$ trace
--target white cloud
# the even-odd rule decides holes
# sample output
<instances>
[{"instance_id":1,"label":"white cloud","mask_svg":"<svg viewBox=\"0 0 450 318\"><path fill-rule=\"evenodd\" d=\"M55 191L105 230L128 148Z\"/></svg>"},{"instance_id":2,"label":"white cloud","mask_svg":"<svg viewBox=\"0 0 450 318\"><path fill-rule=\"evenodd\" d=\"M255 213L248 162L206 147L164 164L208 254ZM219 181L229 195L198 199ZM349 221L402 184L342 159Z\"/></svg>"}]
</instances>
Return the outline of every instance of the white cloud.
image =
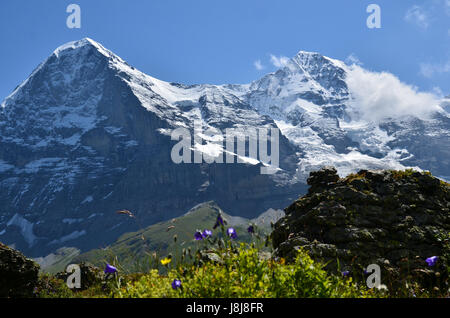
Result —
<instances>
[{"instance_id":1,"label":"white cloud","mask_svg":"<svg viewBox=\"0 0 450 318\"><path fill-rule=\"evenodd\" d=\"M264 64L263 66L260 60L256 60L254 63L254 67L259 71L264 69L265 68Z\"/></svg>"},{"instance_id":2,"label":"white cloud","mask_svg":"<svg viewBox=\"0 0 450 318\"><path fill-rule=\"evenodd\" d=\"M427 29L429 25L429 17L428 15L423 8L417 5L415 5L410 8L407 11L405 15L404 19L409 22L414 23L420 27L424 29Z\"/></svg>"},{"instance_id":3,"label":"white cloud","mask_svg":"<svg viewBox=\"0 0 450 318\"><path fill-rule=\"evenodd\" d=\"M432 88L432 90L436 96L440 99L444 98L444 95L442 89L439 87L436 86Z\"/></svg>"},{"instance_id":4,"label":"white cloud","mask_svg":"<svg viewBox=\"0 0 450 318\"><path fill-rule=\"evenodd\" d=\"M430 78L432 78L435 74L448 73L450 72L450 60L443 64L438 64L424 63L420 64L420 74L425 77Z\"/></svg>"},{"instance_id":5,"label":"white cloud","mask_svg":"<svg viewBox=\"0 0 450 318\"><path fill-rule=\"evenodd\" d=\"M357 64L355 65L360 65L360 66L364 64L359 60L359 58L353 53L351 53L346 59L346 61L345 59L346 64L350 65Z\"/></svg>"},{"instance_id":6,"label":"white cloud","mask_svg":"<svg viewBox=\"0 0 450 318\"><path fill-rule=\"evenodd\" d=\"M271 54L270 57L271 63L276 67L280 68L286 66L290 59L288 57L282 56L278 57L274 55Z\"/></svg>"},{"instance_id":7,"label":"white cloud","mask_svg":"<svg viewBox=\"0 0 450 318\"><path fill-rule=\"evenodd\" d=\"M421 118L427 118L433 111L440 111L438 97L432 93L420 92L414 87L401 82L397 77L392 74L384 72L379 73L375 72L370 72L356 65L352 65L349 69L347 77L347 83L353 99L352 104L352 111L355 115L353 119L356 120L362 119L372 121L380 121L387 118L396 118L409 115Z\"/></svg>"}]
</instances>

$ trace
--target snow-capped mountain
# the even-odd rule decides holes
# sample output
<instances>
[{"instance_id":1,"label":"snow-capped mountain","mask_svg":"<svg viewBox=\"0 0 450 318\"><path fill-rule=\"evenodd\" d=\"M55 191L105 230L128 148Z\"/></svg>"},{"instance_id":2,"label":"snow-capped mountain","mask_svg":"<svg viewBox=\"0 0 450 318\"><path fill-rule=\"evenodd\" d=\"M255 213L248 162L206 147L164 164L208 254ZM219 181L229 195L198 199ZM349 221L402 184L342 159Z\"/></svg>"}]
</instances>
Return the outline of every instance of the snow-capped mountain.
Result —
<instances>
[{"instance_id":1,"label":"snow-capped mountain","mask_svg":"<svg viewBox=\"0 0 450 318\"><path fill-rule=\"evenodd\" d=\"M0 240L15 246L33 256L41 256L64 246L74 246L86 250L110 243L122 233L179 215L198 203L214 200L229 213L252 218L270 208L283 208L305 190L305 178L310 170L329 164L336 166L342 175L364 168L398 168L414 166L430 170L438 176L450 176L449 147L450 120L443 100L440 107L431 97L419 95L420 101L428 103L429 112L411 112L417 102L399 102L388 106L388 117L369 115L373 108L374 90L365 95L368 84L360 88L362 69L323 56L317 53L300 52L283 67L250 84L240 85L186 85L164 82L139 71L93 40L85 39L60 46L1 104L0 123ZM280 167L275 175L260 175L260 167L263 163L255 159L242 164L174 164L170 156L174 142L170 135L174 128L185 127L192 131L194 122L200 122L203 130L213 129L240 128L246 131L263 127L280 128ZM140 224L115 213L119 209L132 210ZM397 116L389 110L405 103L414 106ZM209 153L212 142L192 146L197 151Z\"/></svg>"}]
</instances>

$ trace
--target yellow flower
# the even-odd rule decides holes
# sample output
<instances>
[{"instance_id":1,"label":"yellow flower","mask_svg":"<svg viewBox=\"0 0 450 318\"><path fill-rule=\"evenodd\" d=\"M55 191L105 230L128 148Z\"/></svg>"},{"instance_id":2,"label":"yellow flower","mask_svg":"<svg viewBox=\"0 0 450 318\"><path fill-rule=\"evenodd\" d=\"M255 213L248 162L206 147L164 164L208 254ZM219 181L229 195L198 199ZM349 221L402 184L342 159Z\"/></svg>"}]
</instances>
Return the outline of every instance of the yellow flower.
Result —
<instances>
[{"instance_id":1,"label":"yellow flower","mask_svg":"<svg viewBox=\"0 0 450 318\"><path fill-rule=\"evenodd\" d=\"M285 264L285 259L283 258L280 259L280 264L283 265Z\"/></svg>"},{"instance_id":2,"label":"yellow flower","mask_svg":"<svg viewBox=\"0 0 450 318\"><path fill-rule=\"evenodd\" d=\"M163 258L165 259L161 259L161 264L165 266L166 265L170 263L171 262L171 258Z\"/></svg>"}]
</instances>

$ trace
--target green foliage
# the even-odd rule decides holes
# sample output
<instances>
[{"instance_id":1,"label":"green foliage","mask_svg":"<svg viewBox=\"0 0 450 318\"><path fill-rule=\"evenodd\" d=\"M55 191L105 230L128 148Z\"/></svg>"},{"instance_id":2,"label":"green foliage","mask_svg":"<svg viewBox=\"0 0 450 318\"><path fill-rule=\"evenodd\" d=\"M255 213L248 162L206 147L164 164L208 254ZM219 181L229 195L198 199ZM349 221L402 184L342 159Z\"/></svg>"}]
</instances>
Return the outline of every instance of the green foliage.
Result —
<instances>
[{"instance_id":1,"label":"green foliage","mask_svg":"<svg viewBox=\"0 0 450 318\"><path fill-rule=\"evenodd\" d=\"M300 251L294 264L285 264L283 259L277 262L271 259L262 258L258 249L243 244L235 250L231 245L218 252L224 263L210 261L198 266L192 265L185 267L181 266L170 271L167 275L161 276L156 270L152 270L149 274L143 275L139 280L127 283L124 287L112 292L111 296L118 297L189 297L197 298L210 297L299 297L374 297L375 293L358 286L349 279L344 279L340 277L329 275L323 270L322 265L314 262L304 251ZM181 279L183 288L175 290L170 285L174 279Z\"/></svg>"},{"instance_id":2,"label":"green foliage","mask_svg":"<svg viewBox=\"0 0 450 318\"><path fill-rule=\"evenodd\" d=\"M216 222L217 211L202 207L174 221L160 223L138 232L125 234L114 245L107 249L94 251L84 255L104 267L106 262L118 268L119 275L105 279L83 291L70 291L64 282L49 275L41 275L39 286L35 290L36 297L103 297L126 298L173 297L199 298L234 297L266 298L313 297L339 298L346 297L358 298L375 297L439 297L448 295L448 291L431 289L426 291L417 281L405 279L400 291L387 284L388 292L365 288L365 277L343 277L339 271L337 275L326 272L323 264L313 261L306 251L300 249L294 263L286 263L284 259L273 259L268 251L270 236L265 237L267 229L260 230L254 223L254 234L247 233L247 224L233 224L243 242L239 242L229 238L223 225L217 228L213 236L195 242L193 233L204 228L210 228ZM439 233L439 240L450 243L449 233ZM398 178L413 174L412 169L397 173ZM182 284L181 288L173 289L172 282L178 278ZM450 256L446 253L439 262L448 263ZM443 279L448 279L448 267L446 271L442 271ZM362 239L367 238L371 233L363 233ZM357 211L347 210L353 216ZM351 179L363 177L355 174ZM400 242L392 241L392 245L396 246ZM425 267L420 271L431 271ZM363 271L359 269L354 273Z\"/></svg>"}]
</instances>

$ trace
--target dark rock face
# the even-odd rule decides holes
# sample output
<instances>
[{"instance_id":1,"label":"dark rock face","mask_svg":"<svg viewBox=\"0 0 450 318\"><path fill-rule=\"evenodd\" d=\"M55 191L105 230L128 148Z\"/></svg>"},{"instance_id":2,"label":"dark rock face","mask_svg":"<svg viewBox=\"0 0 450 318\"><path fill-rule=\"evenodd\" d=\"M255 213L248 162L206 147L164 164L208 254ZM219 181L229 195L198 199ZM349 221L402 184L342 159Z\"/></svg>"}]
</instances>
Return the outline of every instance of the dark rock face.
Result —
<instances>
[{"instance_id":1,"label":"dark rock face","mask_svg":"<svg viewBox=\"0 0 450 318\"><path fill-rule=\"evenodd\" d=\"M272 235L275 253L279 256L291 259L295 256L295 249L300 246L310 251L311 256L319 261L330 262L327 267L336 269L338 258L340 270L347 270L360 273L370 264L378 264L382 270L382 278L395 280L406 275L411 275L424 284L448 288L448 272L450 249L450 185L428 174L410 170L402 171L370 171L364 170L340 180L334 168L325 168L311 174L308 182L311 186L309 193L296 201L286 209L286 216L277 222ZM438 256L439 260L433 267L428 266L425 260L432 256Z\"/></svg>"},{"instance_id":2,"label":"dark rock face","mask_svg":"<svg viewBox=\"0 0 450 318\"><path fill-rule=\"evenodd\" d=\"M0 239L31 257L41 257L55 252L62 247L76 247L83 252L111 244L121 235L161 221L180 216L195 205L212 200L234 215L253 218L270 208L283 208L306 190L304 176L319 165L315 151L334 148L328 158L341 157L339 169L355 171L354 167L386 167L387 162L376 160L389 155L393 149L401 150L401 163L427 169L446 179L450 174L450 116L437 114L432 121L406 118L380 123L381 137L373 131L379 125L347 130L341 123L350 121L353 107L348 108L351 95L346 81L347 73L342 65L317 53L300 52L284 67L248 85L187 85L164 82L140 72L113 53L89 38L59 46L0 106ZM177 142L170 137L174 129L186 127L194 137L198 120L203 132L213 128L224 133L230 128L250 132L254 129L291 127L280 129L279 152L279 170L273 175L261 175L261 163L209 164L205 163L177 164L171 159L171 151ZM337 175L312 175L313 191L336 181ZM350 162L339 154L359 151L375 160ZM126 218L115 213L119 209L131 210L137 219ZM305 129L317 137L297 139L305 134ZM199 146L212 145L206 139Z\"/></svg>"},{"instance_id":3,"label":"dark rock face","mask_svg":"<svg viewBox=\"0 0 450 318\"><path fill-rule=\"evenodd\" d=\"M0 244L0 297L32 297L34 288L37 284L38 280L39 267L36 263L29 259L19 252L1 243Z\"/></svg>"}]
</instances>

